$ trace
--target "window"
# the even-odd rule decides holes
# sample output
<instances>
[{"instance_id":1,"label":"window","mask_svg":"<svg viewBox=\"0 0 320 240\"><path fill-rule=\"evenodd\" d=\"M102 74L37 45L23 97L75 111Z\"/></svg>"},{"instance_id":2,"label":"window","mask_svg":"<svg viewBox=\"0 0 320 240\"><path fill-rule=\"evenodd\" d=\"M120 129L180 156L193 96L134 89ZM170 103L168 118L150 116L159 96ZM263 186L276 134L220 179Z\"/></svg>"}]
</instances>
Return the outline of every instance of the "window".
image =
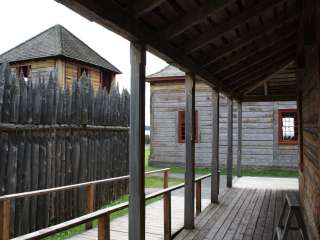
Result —
<instances>
[{"instance_id":1,"label":"window","mask_svg":"<svg viewBox=\"0 0 320 240\"><path fill-rule=\"evenodd\" d=\"M109 92L110 89L110 86L112 81L112 77L111 73L109 73L105 71L103 73L102 71L101 78L101 86L102 88L106 88Z\"/></svg>"},{"instance_id":2,"label":"window","mask_svg":"<svg viewBox=\"0 0 320 240\"><path fill-rule=\"evenodd\" d=\"M177 131L178 135L178 143L184 143L185 141L185 111L178 111L178 127ZM198 111L195 111L195 142L198 143L199 141L199 132L198 115Z\"/></svg>"},{"instance_id":3,"label":"window","mask_svg":"<svg viewBox=\"0 0 320 240\"><path fill-rule=\"evenodd\" d=\"M19 75L22 74L25 81L27 81L30 76L31 70L31 65L23 65L25 66L21 66L17 67L16 72L17 70L17 76L21 76Z\"/></svg>"},{"instance_id":4,"label":"window","mask_svg":"<svg viewBox=\"0 0 320 240\"><path fill-rule=\"evenodd\" d=\"M297 144L298 142L298 131L297 114L297 110L295 109L286 109L284 110L279 110L278 114L279 114L278 132L279 136L279 144Z\"/></svg>"},{"instance_id":5,"label":"window","mask_svg":"<svg viewBox=\"0 0 320 240\"><path fill-rule=\"evenodd\" d=\"M78 66L78 81L84 72L85 72L88 77L90 73L88 68L82 66Z\"/></svg>"}]
</instances>

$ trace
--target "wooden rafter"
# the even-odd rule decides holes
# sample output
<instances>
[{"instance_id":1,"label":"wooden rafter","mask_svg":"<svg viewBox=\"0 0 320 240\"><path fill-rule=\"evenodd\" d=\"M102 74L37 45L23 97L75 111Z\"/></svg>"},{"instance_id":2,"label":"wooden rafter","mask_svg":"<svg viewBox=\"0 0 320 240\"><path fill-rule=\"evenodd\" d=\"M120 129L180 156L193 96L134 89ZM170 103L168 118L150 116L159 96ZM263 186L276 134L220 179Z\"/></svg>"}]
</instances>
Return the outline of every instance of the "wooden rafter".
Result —
<instances>
[{"instance_id":1,"label":"wooden rafter","mask_svg":"<svg viewBox=\"0 0 320 240\"><path fill-rule=\"evenodd\" d=\"M112 1L106 1L102 2L97 0L88 1L84 0L56 0L80 13L90 19L116 32L130 40L135 41L141 38L147 44L148 50L163 58L165 60L169 62L175 62L177 66L187 71L197 73L197 77L202 79L208 83L211 86L219 88L221 92L229 96L234 95L235 99L237 97L231 90L222 86L220 80L218 79L212 74L203 68L197 63L188 57L183 51L176 48L146 27L139 21L130 15L130 12L123 9Z\"/></svg>"},{"instance_id":2,"label":"wooden rafter","mask_svg":"<svg viewBox=\"0 0 320 240\"><path fill-rule=\"evenodd\" d=\"M269 80L271 79L285 69L292 63L292 60L288 62L290 63L285 62L281 67L279 70L274 73L270 74L265 74L265 76L260 78L261 81L257 80L255 80L255 83L246 90L246 91L242 94L246 96L247 95L251 92L255 90L257 88L261 86L264 82Z\"/></svg>"},{"instance_id":3,"label":"wooden rafter","mask_svg":"<svg viewBox=\"0 0 320 240\"><path fill-rule=\"evenodd\" d=\"M259 72L255 73L252 77L248 78L248 80L243 82L234 88L235 89L243 94L253 87L262 82L268 80L274 76L274 74L278 73L290 64L293 60L295 56L296 55L292 53L286 56L285 55L282 59L275 61L274 62L272 66L271 64L267 66Z\"/></svg>"},{"instance_id":4,"label":"wooden rafter","mask_svg":"<svg viewBox=\"0 0 320 240\"><path fill-rule=\"evenodd\" d=\"M260 64L266 60L271 58L277 55L279 55L279 52L283 53L283 52L288 50L289 49L293 49L295 45L295 39L293 38L287 38L282 41L282 42L275 46L271 46L264 50L251 57L250 57L244 61L224 71L221 75L223 76L222 81L225 82L229 82L233 80L231 79L238 79L249 69L255 70L256 69L260 66Z\"/></svg>"},{"instance_id":5,"label":"wooden rafter","mask_svg":"<svg viewBox=\"0 0 320 240\"><path fill-rule=\"evenodd\" d=\"M257 65L258 66L253 66L245 72L238 76L233 78L227 83L226 84L230 87L236 91L238 91L251 85L252 81L265 76L265 74L270 75L278 70L277 66L281 65L284 62L288 59L291 59L294 54L293 52L282 52L272 57Z\"/></svg>"},{"instance_id":6,"label":"wooden rafter","mask_svg":"<svg viewBox=\"0 0 320 240\"><path fill-rule=\"evenodd\" d=\"M264 95L267 96L268 96L268 82L266 79L263 83L264 87Z\"/></svg>"},{"instance_id":7,"label":"wooden rafter","mask_svg":"<svg viewBox=\"0 0 320 240\"><path fill-rule=\"evenodd\" d=\"M208 32L202 34L195 40L190 41L184 48L187 53L189 54L209 44L215 39L220 37L231 30L253 18L258 16L262 13L274 7L278 4L282 3L285 0L264 0L252 6L247 8L246 10L231 18L230 20L220 24L216 27Z\"/></svg>"},{"instance_id":8,"label":"wooden rafter","mask_svg":"<svg viewBox=\"0 0 320 240\"><path fill-rule=\"evenodd\" d=\"M204 65L204 66L208 66L234 51L235 51L250 43L255 40L272 31L279 27L279 22L283 23L284 24L292 21L298 18L298 13L299 12L295 11L289 13L285 15L284 14L276 18L268 23L262 28L258 28L255 30L246 35L242 38L238 40L228 44L214 51L210 58Z\"/></svg>"},{"instance_id":9,"label":"wooden rafter","mask_svg":"<svg viewBox=\"0 0 320 240\"><path fill-rule=\"evenodd\" d=\"M239 51L231 56L227 59L223 61L216 67L214 73L218 74L228 69L232 66L237 64L238 63L242 60L254 55L256 52L260 52L269 48L273 45L281 41L284 39L294 35L296 33L296 29L292 27L293 28L289 27L281 31L276 31L275 33L265 37L263 37L258 41L254 44L250 44L244 49Z\"/></svg>"},{"instance_id":10,"label":"wooden rafter","mask_svg":"<svg viewBox=\"0 0 320 240\"><path fill-rule=\"evenodd\" d=\"M133 6L133 11L134 17L138 18L147 13L151 11L159 6L164 2L167 0L140 0L136 2L135 2Z\"/></svg>"},{"instance_id":11,"label":"wooden rafter","mask_svg":"<svg viewBox=\"0 0 320 240\"><path fill-rule=\"evenodd\" d=\"M167 39L171 39L177 36L193 26L207 18L207 17L216 13L220 11L226 7L230 4L236 2L236 0L207 0L205 4L204 4L194 11L190 12L173 24L171 25L163 31L160 33Z\"/></svg>"}]
</instances>

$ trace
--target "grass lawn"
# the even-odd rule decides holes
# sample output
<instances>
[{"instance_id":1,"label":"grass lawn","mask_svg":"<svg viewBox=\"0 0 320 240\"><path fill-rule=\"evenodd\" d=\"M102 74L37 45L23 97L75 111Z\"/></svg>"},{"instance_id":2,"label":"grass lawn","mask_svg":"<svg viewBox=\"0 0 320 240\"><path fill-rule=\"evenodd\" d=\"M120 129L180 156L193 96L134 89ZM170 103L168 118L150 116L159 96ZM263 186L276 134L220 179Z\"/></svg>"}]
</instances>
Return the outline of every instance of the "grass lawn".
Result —
<instances>
[{"instance_id":1,"label":"grass lawn","mask_svg":"<svg viewBox=\"0 0 320 240\"><path fill-rule=\"evenodd\" d=\"M241 174L242 172L242 176L247 176L266 177L298 177L298 171L292 170L269 169L242 169ZM153 167L149 166L150 145L146 145L145 150L145 165L146 171L147 171L158 169L162 169L158 167ZM196 174L203 175L209 174L211 172L209 168L196 168ZM177 173L184 174L185 170L183 167L170 167L170 172L173 173ZM221 169L221 175L226 175L226 169ZM234 175L236 175L235 169L234 171Z\"/></svg>"}]
</instances>

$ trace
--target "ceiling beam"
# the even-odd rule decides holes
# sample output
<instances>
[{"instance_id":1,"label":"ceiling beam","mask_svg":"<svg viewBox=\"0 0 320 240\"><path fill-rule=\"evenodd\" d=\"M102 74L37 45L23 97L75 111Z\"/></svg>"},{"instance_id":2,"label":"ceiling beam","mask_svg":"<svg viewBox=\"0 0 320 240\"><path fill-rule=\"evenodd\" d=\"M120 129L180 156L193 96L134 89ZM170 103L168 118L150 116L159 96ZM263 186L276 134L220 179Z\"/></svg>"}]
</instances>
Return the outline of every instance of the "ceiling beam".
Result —
<instances>
[{"instance_id":1,"label":"ceiling beam","mask_svg":"<svg viewBox=\"0 0 320 240\"><path fill-rule=\"evenodd\" d=\"M268 81L267 80L263 82L264 86L264 95L267 96L268 96Z\"/></svg>"},{"instance_id":2,"label":"ceiling beam","mask_svg":"<svg viewBox=\"0 0 320 240\"><path fill-rule=\"evenodd\" d=\"M225 60L223 60L218 64L220 65L215 65L215 69L216 69L213 73L218 74L243 60L257 53L258 52L262 51L279 42L286 38L287 38L296 34L296 26L288 27L284 29L281 30L283 31L275 31L274 33L267 36L262 37L256 42L249 45L244 49L239 51L234 54L233 54Z\"/></svg>"},{"instance_id":3,"label":"ceiling beam","mask_svg":"<svg viewBox=\"0 0 320 240\"><path fill-rule=\"evenodd\" d=\"M244 37L234 42L232 42L224 46L222 46L217 49L211 54L210 58L204 65L204 66L208 66L213 63L219 60L225 56L241 48L262 37L266 34L280 27L281 27L280 22L284 24L292 21L298 18L298 13L295 9L294 13L293 11L286 14L281 15L268 23L263 27L262 28L258 28L245 35Z\"/></svg>"},{"instance_id":4,"label":"ceiling beam","mask_svg":"<svg viewBox=\"0 0 320 240\"><path fill-rule=\"evenodd\" d=\"M216 26L216 27L209 31L200 35L196 40L193 40L186 44L184 48L187 53L189 54L207 45L213 41L213 40L218 38L222 36L226 33L230 31L238 26L243 24L249 20L260 15L262 13L272 8L276 5L283 2L285 0L264 0L247 8L242 12L235 16L230 18L231 19Z\"/></svg>"},{"instance_id":5,"label":"ceiling beam","mask_svg":"<svg viewBox=\"0 0 320 240\"><path fill-rule=\"evenodd\" d=\"M159 38L159 36L149 29L142 25L140 21L136 19L126 10L112 1L105 1L93 0L89 1L83 0L56 0L91 20L96 22L109 29L117 33L131 41L144 41L147 45L149 51L169 62L174 62L176 66L177 66L185 71L194 73L199 78L205 81L209 85L218 88L220 91L228 96L238 97L236 94L222 85L220 80L218 79L212 74L203 68L184 53L184 52L173 46L170 43Z\"/></svg>"},{"instance_id":6,"label":"ceiling beam","mask_svg":"<svg viewBox=\"0 0 320 240\"><path fill-rule=\"evenodd\" d=\"M167 0L139 0L134 3L132 7L134 12L133 14L135 18L138 18L147 13L158 7L164 2Z\"/></svg>"},{"instance_id":7,"label":"ceiling beam","mask_svg":"<svg viewBox=\"0 0 320 240\"><path fill-rule=\"evenodd\" d=\"M260 78L256 78L255 83L246 90L243 94L245 96L247 95L262 85L264 81L267 81L271 79L284 70L291 64L292 64L292 60L288 62L290 63L285 62L282 66L280 66L279 70L274 73L270 74L267 74L263 77L259 79L262 81L256 80Z\"/></svg>"},{"instance_id":8,"label":"ceiling beam","mask_svg":"<svg viewBox=\"0 0 320 240\"><path fill-rule=\"evenodd\" d=\"M288 38L283 41L277 45L275 46L271 46L263 51L260 52L255 55L228 69L221 73L223 83L224 82L230 82L231 79L237 79L239 78L249 69L255 70L260 67L261 63L266 60L274 57L280 54L279 53L279 52L283 53L284 52L290 50L294 51L295 45L295 39L293 38Z\"/></svg>"},{"instance_id":9,"label":"ceiling beam","mask_svg":"<svg viewBox=\"0 0 320 240\"><path fill-rule=\"evenodd\" d=\"M170 25L164 30L160 33L165 37L165 39L169 40L179 35L195 25L209 17L211 15L213 15L218 12L222 10L232 3L236 2L236 0L207 0L203 5L196 9L192 11L187 13L186 15L182 17L176 22Z\"/></svg>"},{"instance_id":10,"label":"ceiling beam","mask_svg":"<svg viewBox=\"0 0 320 240\"><path fill-rule=\"evenodd\" d=\"M266 80L267 80L271 79L274 75L280 72L290 64L293 60L295 56L295 54L291 54L291 55L284 56L281 60L274 61L273 64L274 65L270 64L263 69L259 72L257 72L252 76L245 81L235 87L234 90L239 91L242 96L244 92L246 92L254 86Z\"/></svg>"}]
</instances>

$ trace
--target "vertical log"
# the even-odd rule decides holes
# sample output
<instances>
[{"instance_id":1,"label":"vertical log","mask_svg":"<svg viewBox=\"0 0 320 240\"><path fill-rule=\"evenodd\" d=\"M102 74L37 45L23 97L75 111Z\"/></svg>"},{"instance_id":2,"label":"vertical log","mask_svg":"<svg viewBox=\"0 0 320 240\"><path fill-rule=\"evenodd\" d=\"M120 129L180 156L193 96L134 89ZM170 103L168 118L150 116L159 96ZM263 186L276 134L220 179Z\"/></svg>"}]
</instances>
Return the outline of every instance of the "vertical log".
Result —
<instances>
[{"instance_id":1,"label":"vertical log","mask_svg":"<svg viewBox=\"0 0 320 240\"><path fill-rule=\"evenodd\" d=\"M238 102L238 143L237 160L237 177L241 177L241 173L242 151L242 103L240 102Z\"/></svg>"},{"instance_id":2,"label":"vertical log","mask_svg":"<svg viewBox=\"0 0 320 240\"><path fill-rule=\"evenodd\" d=\"M228 99L227 103L228 111L228 122L227 137L228 141L227 160L227 187L231 188L232 186L232 179L233 161L233 100L229 98Z\"/></svg>"},{"instance_id":3,"label":"vertical log","mask_svg":"<svg viewBox=\"0 0 320 240\"><path fill-rule=\"evenodd\" d=\"M184 222L184 227L187 229L194 229L194 190L195 168L195 115L195 76L192 74L186 74L185 87L186 106L185 117L185 169L185 199Z\"/></svg>"},{"instance_id":4,"label":"vertical log","mask_svg":"<svg viewBox=\"0 0 320 240\"><path fill-rule=\"evenodd\" d=\"M211 181L211 203L218 203L219 189L219 173L218 175L219 167L219 103L220 101L219 92L215 90L213 90L212 97L212 155L211 170L212 174Z\"/></svg>"},{"instance_id":5,"label":"vertical log","mask_svg":"<svg viewBox=\"0 0 320 240\"><path fill-rule=\"evenodd\" d=\"M164 240L170 240L171 238L171 192L166 192L163 197L164 209Z\"/></svg>"},{"instance_id":6,"label":"vertical log","mask_svg":"<svg viewBox=\"0 0 320 240\"><path fill-rule=\"evenodd\" d=\"M201 212L202 205L201 202L201 190L202 186L201 185L201 181L197 181L199 182L196 182L196 215L199 215Z\"/></svg>"},{"instance_id":7,"label":"vertical log","mask_svg":"<svg viewBox=\"0 0 320 240\"><path fill-rule=\"evenodd\" d=\"M10 200L0 201L0 239L3 240L9 240L10 238Z\"/></svg>"},{"instance_id":8,"label":"vertical log","mask_svg":"<svg viewBox=\"0 0 320 240\"><path fill-rule=\"evenodd\" d=\"M108 213L107 215L103 216L98 219L98 240L110 240L110 217Z\"/></svg>"},{"instance_id":9,"label":"vertical log","mask_svg":"<svg viewBox=\"0 0 320 240\"><path fill-rule=\"evenodd\" d=\"M145 45L138 43L134 43L132 42L130 46L131 60L131 91L130 114L130 126L131 130L130 135L130 152L129 156L130 170L130 178L129 185L130 183L129 214L129 240L145 240L145 203L144 180L144 153L145 137L144 133L145 109L145 76L146 54Z\"/></svg>"}]
</instances>

